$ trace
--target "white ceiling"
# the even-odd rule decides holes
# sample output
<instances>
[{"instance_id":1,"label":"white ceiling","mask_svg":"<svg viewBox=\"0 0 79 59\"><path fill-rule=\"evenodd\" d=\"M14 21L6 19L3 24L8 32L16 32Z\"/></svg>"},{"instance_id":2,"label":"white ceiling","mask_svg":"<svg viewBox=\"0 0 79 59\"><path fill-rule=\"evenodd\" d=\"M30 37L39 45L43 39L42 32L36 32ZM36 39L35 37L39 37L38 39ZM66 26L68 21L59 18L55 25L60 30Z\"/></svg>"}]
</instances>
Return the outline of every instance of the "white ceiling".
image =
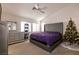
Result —
<instances>
[{"instance_id":1,"label":"white ceiling","mask_svg":"<svg viewBox=\"0 0 79 59\"><path fill-rule=\"evenodd\" d=\"M70 4L64 3L43 3L39 4L41 8L43 7L47 7L47 9L43 11L45 11L45 14L39 13L41 12L33 11L32 9L35 4L33 3L3 3L2 6L2 11L5 13L11 14L17 16L24 17L25 18L29 18L37 20L40 20L51 15L65 7L69 5Z\"/></svg>"}]
</instances>

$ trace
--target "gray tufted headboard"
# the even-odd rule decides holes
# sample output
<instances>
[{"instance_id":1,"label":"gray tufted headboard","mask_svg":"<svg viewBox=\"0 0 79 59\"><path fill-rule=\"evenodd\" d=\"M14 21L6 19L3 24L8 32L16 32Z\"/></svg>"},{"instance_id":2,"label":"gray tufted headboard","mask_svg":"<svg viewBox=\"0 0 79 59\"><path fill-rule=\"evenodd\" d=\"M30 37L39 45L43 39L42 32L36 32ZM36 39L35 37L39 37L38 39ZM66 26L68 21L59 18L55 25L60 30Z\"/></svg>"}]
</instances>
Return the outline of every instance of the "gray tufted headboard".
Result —
<instances>
[{"instance_id":1,"label":"gray tufted headboard","mask_svg":"<svg viewBox=\"0 0 79 59\"><path fill-rule=\"evenodd\" d=\"M47 32L59 32L63 34L63 23L61 23L63 22L59 23L47 24L44 25L44 31Z\"/></svg>"}]
</instances>

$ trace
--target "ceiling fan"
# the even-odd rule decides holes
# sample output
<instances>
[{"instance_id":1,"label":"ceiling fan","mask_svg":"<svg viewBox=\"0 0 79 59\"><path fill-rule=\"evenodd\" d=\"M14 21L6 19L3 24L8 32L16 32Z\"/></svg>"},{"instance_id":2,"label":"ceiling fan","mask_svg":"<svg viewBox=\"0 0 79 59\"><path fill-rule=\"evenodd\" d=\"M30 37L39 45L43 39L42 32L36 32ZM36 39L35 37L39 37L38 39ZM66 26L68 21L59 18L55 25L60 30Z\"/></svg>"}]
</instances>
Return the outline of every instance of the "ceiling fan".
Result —
<instances>
[{"instance_id":1,"label":"ceiling fan","mask_svg":"<svg viewBox=\"0 0 79 59\"><path fill-rule=\"evenodd\" d=\"M46 13L45 12L44 10L48 7L44 7L42 8L38 5L40 4L35 4L33 8L32 9L32 10L36 10L42 13Z\"/></svg>"}]
</instances>

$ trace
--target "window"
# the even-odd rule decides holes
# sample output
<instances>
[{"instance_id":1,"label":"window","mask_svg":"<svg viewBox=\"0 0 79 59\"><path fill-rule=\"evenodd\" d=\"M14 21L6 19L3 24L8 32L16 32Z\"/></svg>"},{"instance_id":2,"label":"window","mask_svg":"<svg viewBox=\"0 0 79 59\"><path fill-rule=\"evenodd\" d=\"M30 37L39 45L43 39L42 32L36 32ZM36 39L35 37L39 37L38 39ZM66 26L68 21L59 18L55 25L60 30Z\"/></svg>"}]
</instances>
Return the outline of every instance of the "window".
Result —
<instances>
[{"instance_id":1,"label":"window","mask_svg":"<svg viewBox=\"0 0 79 59\"><path fill-rule=\"evenodd\" d=\"M31 32L31 23L27 22L23 22L22 20L21 25L21 32Z\"/></svg>"},{"instance_id":2,"label":"window","mask_svg":"<svg viewBox=\"0 0 79 59\"><path fill-rule=\"evenodd\" d=\"M34 23L32 25L32 31L35 32L40 31L40 24Z\"/></svg>"},{"instance_id":3,"label":"window","mask_svg":"<svg viewBox=\"0 0 79 59\"><path fill-rule=\"evenodd\" d=\"M44 32L44 27L45 23L41 23L41 31Z\"/></svg>"}]
</instances>

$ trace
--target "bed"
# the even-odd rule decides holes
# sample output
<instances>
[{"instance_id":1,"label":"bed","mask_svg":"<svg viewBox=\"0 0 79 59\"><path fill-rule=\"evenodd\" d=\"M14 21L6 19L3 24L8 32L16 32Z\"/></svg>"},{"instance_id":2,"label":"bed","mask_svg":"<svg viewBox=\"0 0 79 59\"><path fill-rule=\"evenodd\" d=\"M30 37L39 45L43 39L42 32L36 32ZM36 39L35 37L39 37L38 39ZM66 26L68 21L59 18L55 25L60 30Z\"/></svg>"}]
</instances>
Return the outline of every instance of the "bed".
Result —
<instances>
[{"instance_id":1,"label":"bed","mask_svg":"<svg viewBox=\"0 0 79 59\"><path fill-rule=\"evenodd\" d=\"M59 45L62 42L62 30L58 29L60 25L59 24L55 24L55 25L53 24L54 25L53 28L49 26L48 25L51 25L49 24L44 27L47 28L47 29L45 29L45 32L35 32L30 35L30 42L34 43L36 45L46 50L46 51L51 52L54 48L57 47L57 45ZM50 30L49 31L47 27L50 27L49 29L52 28L51 30L53 31L50 31ZM60 27L61 29L62 27ZM54 30L52 30L54 28ZM54 27L55 26L55 27ZM57 29L56 28L57 28ZM55 30L56 29L56 30Z\"/></svg>"},{"instance_id":2,"label":"bed","mask_svg":"<svg viewBox=\"0 0 79 59\"><path fill-rule=\"evenodd\" d=\"M48 46L52 46L52 44L61 38L61 34L58 32L35 32L37 33L32 33L30 37L32 38L30 39L36 40L42 42L46 45Z\"/></svg>"}]
</instances>

